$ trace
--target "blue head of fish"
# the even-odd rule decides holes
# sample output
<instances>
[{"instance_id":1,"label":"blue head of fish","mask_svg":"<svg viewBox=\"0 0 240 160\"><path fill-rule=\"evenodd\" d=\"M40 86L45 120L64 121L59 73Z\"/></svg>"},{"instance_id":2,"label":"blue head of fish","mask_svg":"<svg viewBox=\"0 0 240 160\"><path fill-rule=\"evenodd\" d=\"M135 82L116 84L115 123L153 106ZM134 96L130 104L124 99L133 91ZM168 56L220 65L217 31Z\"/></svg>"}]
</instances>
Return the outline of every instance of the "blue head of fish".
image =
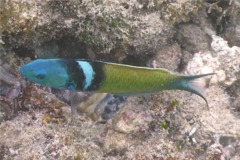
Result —
<instances>
[{"instance_id":1,"label":"blue head of fish","mask_svg":"<svg viewBox=\"0 0 240 160\"><path fill-rule=\"evenodd\" d=\"M51 87L61 89L65 88L66 82L68 81L68 77L69 78L66 70L59 60L47 60L40 59L33 61L21 67L19 71L20 71L21 75L31 81L42 85Z\"/></svg>"}]
</instances>

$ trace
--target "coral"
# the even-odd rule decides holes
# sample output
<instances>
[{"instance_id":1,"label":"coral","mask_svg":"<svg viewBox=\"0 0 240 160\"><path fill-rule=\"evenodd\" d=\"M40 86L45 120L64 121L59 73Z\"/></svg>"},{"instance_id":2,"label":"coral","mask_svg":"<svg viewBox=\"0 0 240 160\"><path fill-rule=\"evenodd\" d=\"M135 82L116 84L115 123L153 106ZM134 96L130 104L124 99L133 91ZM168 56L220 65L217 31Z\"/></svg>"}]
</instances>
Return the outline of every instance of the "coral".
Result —
<instances>
[{"instance_id":1,"label":"coral","mask_svg":"<svg viewBox=\"0 0 240 160\"><path fill-rule=\"evenodd\" d=\"M213 52L208 51L204 53L200 52L195 54L193 58L189 63L187 67L187 72L193 74L198 74L215 72L216 73L211 80L211 83L217 83L222 82L228 86L232 84L233 82L237 80L237 73L239 72L240 68L239 63L240 65L240 58L239 60L240 52L240 48L236 46L230 47L228 46L227 41L220 37L213 35L212 37L212 41L211 46L213 50Z\"/></svg>"},{"instance_id":2,"label":"coral","mask_svg":"<svg viewBox=\"0 0 240 160\"><path fill-rule=\"evenodd\" d=\"M162 18L166 19L168 22L172 23L176 23L184 22L188 21L201 10L204 6L204 4L200 1L195 1L187 0L185 1L177 1L173 2L165 1L154 1L154 2L156 9L160 10L161 12Z\"/></svg>"},{"instance_id":3,"label":"coral","mask_svg":"<svg viewBox=\"0 0 240 160\"><path fill-rule=\"evenodd\" d=\"M205 3L207 7L207 14L209 18L212 22L212 24L216 31L216 34L223 37L229 42L230 46L234 46L234 45L238 46L240 45L239 34L240 36L239 27L240 3L237 1L229 1L213 0L215 1L210 1L206 3Z\"/></svg>"},{"instance_id":4,"label":"coral","mask_svg":"<svg viewBox=\"0 0 240 160\"><path fill-rule=\"evenodd\" d=\"M0 100L1 104L0 109L0 122L13 118L16 114L16 111L19 106L19 100L20 94L22 87L22 82L20 77L16 71L15 70L19 61L17 61L15 56L9 55L2 58L1 57L0 64ZM10 63L6 63L6 61L8 62Z\"/></svg>"},{"instance_id":5,"label":"coral","mask_svg":"<svg viewBox=\"0 0 240 160\"><path fill-rule=\"evenodd\" d=\"M73 35L78 38L79 41L82 41L90 47L97 47L99 51L106 52L116 44L116 40L118 40L117 45L124 45L128 40L131 33L131 26L127 23L127 19L119 12L109 7L103 7L102 3L97 4L93 2L91 3L72 1L63 1L57 4L55 1L51 1L39 4L34 1L28 1L24 2L20 1L9 1L2 4L2 23L1 27L3 30L5 37L9 38L4 40L13 47L13 43L17 47L22 45L26 47L31 48L38 46L44 42L50 41L52 38L59 39L68 35ZM22 38L22 42L18 40ZM12 11L19 11L17 13ZM11 25L11 28L7 27Z\"/></svg>"},{"instance_id":6,"label":"coral","mask_svg":"<svg viewBox=\"0 0 240 160\"><path fill-rule=\"evenodd\" d=\"M122 10L113 10L110 6L104 7L104 3L95 3L97 2L88 3L84 1L81 2L77 1L63 1L59 3L52 1L40 3L33 1L8 1L3 3L1 9L2 13L1 20L1 27L5 38L3 41L12 46L10 47L17 47L22 46L33 49L33 48L38 46L45 42L49 41L54 38L55 40L63 38L68 35L71 35L78 38L79 41L82 41L90 47L98 48L98 51L107 52L115 45L125 46L131 36L132 28L128 23L126 18L120 11Z\"/></svg>"},{"instance_id":7,"label":"coral","mask_svg":"<svg viewBox=\"0 0 240 160\"><path fill-rule=\"evenodd\" d=\"M239 159L240 122L239 117L239 75L240 71L239 32L239 1L195 1L187 0L181 1L157 0L123 0L119 1L111 0L73 0L65 1L45 0L41 1L31 0L15 0L13 1L0 1L0 103L0 159L170 159L200 159L212 158ZM104 96L93 94L83 94L74 101L78 106L70 112L70 100L68 91L58 91L29 82L19 76L18 67L37 57L46 58L53 57L84 58L100 59L144 66L161 67L185 73L197 74L213 72L217 74L201 80L207 86L205 95L209 104L208 110L205 102L197 96L183 91L170 91L135 97L130 97L122 104L123 100L107 101L112 104L104 108L101 103L106 103ZM91 121L101 118L109 121L103 124ZM124 105L117 113L119 108L118 104Z\"/></svg>"},{"instance_id":8,"label":"coral","mask_svg":"<svg viewBox=\"0 0 240 160\"><path fill-rule=\"evenodd\" d=\"M174 35L172 24L188 20L200 10L203 6L201 2L194 1L174 2L162 1L164 2L148 1L146 5L139 1L124 1L118 2L109 0L99 1L65 1L57 2L53 0L49 1L45 1L40 3L36 1L7 1L3 2L0 8L1 14L0 24L3 36L3 41L9 48L16 48L23 47L27 49L34 50L38 47L47 42L61 40L68 36L75 38L79 43L83 43L88 48L92 48L95 53L123 52L128 54L150 52L150 53L156 49L158 43L166 44L169 37ZM155 11L145 15L145 8Z\"/></svg>"}]
</instances>

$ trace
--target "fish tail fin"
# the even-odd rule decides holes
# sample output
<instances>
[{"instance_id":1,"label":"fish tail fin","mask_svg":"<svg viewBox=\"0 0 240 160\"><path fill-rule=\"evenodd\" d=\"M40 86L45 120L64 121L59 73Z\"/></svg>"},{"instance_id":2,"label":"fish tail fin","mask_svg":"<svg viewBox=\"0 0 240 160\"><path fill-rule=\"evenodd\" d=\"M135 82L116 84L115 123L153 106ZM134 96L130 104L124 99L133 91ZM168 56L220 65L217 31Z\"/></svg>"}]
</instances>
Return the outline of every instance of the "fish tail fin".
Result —
<instances>
[{"instance_id":1,"label":"fish tail fin","mask_svg":"<svg viewBox=\"0 0 240 160\"><path fill-rule=\"evenodd\" d=\"M181 76L180 81L181 81L180 84L180 89L188 91L195 94L199 96L205 101L208 108L209 108L207 99L205 98L204 94L205 90L203 84L197 79L208 76L215 74L216 73L207 73L209 74L193 75Z\"/></svg>"}]
</instances>

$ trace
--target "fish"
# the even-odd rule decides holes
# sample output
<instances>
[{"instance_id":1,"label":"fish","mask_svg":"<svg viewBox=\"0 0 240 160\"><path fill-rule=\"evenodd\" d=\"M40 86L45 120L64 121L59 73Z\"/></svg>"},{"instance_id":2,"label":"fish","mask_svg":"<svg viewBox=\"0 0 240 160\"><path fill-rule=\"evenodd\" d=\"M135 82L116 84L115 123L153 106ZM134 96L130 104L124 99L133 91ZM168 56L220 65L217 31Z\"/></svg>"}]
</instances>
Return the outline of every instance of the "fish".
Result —
<instances>
[{"instance_id":1,"label":"fish","mask_svg":"<svg viewBox=\"0 0 240 160\"><path fill-rule=\"evenodd\" d=\"M204 90L199 85L196 79L212 75L215 73L211 73L196 75L187 75L175 73L166 69L160 68L154 68L134 66L128 65L94 60L78 59L64 59L58 58L56 59L36 59L27 64L23 65L19 70L22 76L29 80L38 84L57 89L64 89L72 91L104 93L126 96L135 96L155 93L166 90L184 90L200 96L205 101L208 107L208 102L203 93Z\"/></svg>"}]
</instances>

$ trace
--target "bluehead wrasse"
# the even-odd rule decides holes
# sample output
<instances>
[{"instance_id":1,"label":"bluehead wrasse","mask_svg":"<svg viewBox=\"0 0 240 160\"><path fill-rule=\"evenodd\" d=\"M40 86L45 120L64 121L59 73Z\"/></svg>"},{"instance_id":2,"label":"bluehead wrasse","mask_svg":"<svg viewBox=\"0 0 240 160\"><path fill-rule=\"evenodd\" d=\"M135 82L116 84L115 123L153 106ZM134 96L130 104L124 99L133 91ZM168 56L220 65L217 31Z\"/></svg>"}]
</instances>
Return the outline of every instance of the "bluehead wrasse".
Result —
<instances>
[{"instance_id":1,"label":"bluehead wrasse","mask_svg":"<svg viewBox=\"0 0 240 160\"><path fill-rule=\"evenodd\" d=\"M21 75L25 77L29 80L42 85L59 89L66 89L76 91L88 92L107 93L122 95L138 95L150 93L154 93L165 90L184 90L195 94L203 98L207 105L208 105L207 99L203 96L203 92L197 84L195 80L206 76L213 75L214 73L195 75L186 75L171 73L173 72L160 68L156 68L140 67L106 62L89 60L75 59L37 59L21 67L20 70Z\"/></svg>"}]
</instances>

